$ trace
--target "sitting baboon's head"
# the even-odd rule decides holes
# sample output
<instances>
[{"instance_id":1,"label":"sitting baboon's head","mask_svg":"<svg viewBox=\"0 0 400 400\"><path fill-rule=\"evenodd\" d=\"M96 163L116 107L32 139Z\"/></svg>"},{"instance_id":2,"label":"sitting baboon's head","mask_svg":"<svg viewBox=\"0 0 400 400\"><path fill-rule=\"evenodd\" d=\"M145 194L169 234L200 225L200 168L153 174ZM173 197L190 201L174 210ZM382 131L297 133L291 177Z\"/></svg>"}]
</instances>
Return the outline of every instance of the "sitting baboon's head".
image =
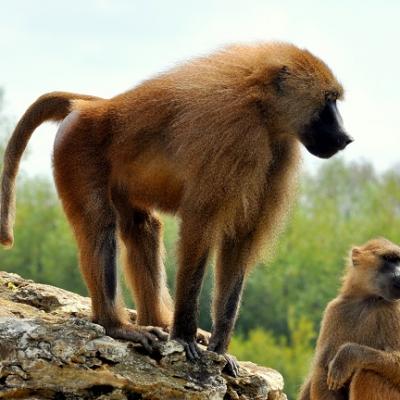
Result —
<instances>
[{"instance_id":1,"label":"sitting baboon's head","mask_svg":"<svg viewBox=\"0 0 400 400\"><path fill-rule=\"evenodd\" d=\"M356 296L381 298L387 301L393 301L400 300L400 247L389 241L383 238L379 238L368 241L365 245L354 247L351 252L350 265L344 278L343 293Z\"/></svg>"}]
</instances>

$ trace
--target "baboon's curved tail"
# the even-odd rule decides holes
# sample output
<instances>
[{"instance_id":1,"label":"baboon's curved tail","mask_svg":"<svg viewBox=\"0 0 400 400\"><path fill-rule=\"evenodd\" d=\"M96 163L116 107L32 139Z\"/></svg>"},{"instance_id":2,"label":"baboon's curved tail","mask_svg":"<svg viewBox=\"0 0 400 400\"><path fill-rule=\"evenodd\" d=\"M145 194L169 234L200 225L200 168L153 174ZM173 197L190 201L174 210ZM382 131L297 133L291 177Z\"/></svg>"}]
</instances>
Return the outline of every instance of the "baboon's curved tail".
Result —
<instances>
[{"instance_id":1,"label":"baboon's curved tail","mask_svg":"<svg viewBox=\"0 0 400 400\"><path fill-rule=\"evenodd\" d=\"M33 132L39 125L48 120L57 121L63 120L70 112L71 101L76 99L89 100L101 100L97 97L72 93L58 92L51 92L40 97L28 108L18 123L11 137L5 150L3 168L1 179L0 228L0 243L7 247L11 247L13 243L13 227L15 216L15 181L22 155Z\"/></svg>"}]
</instances>

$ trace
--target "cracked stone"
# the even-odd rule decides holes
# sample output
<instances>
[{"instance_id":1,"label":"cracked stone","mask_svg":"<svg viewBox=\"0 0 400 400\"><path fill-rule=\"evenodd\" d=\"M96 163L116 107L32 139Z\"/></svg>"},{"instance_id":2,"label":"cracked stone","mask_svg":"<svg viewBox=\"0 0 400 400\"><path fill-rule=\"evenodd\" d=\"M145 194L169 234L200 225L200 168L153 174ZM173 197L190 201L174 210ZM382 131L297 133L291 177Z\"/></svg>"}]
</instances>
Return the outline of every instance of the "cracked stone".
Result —
<instances>
[{"instance_id":1,"label":"cracked stone","mask_svg":"<svg viewBox=\"0 0 400 400\"><path fill-rule=\"evenodd\" d=\"M89 400L93 399L116 400L148 399L155 400L185 399L204 400L246 400L285 400L282 376L276 371L247 362L241 362L239 377L233 378L221 373L226 361L223 357L204 349L200 362L188 363L181 344L174 341L159 344L159 356L153 358L146 354L138 345L113 339L105 335L104 328L90 321L90 299L47 285L37 284L10 273L0 272L0 398L41 399ZM131 320L136 320L136 312L130 309Z\"/></svg>"}]
</instances>

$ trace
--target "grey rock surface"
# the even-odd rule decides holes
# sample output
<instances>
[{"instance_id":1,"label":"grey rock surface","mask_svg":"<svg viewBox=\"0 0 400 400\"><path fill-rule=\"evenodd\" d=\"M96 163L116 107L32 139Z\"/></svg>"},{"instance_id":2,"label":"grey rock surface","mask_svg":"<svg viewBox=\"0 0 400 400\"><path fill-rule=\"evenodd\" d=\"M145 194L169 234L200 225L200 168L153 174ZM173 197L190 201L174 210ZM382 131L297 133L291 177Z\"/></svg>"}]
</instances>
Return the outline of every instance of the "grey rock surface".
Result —
<instances>
[{"instance_id":1,"label":"grey rock surface","mask_svg":"<svg viewBox=\"0 0 400 400\"><path fill-rule=\"evenodd\" d=\"M64 290L26 280L15 274L0 272L0 398L39 399L99 399L130 400L142 399L161 400L178 399L215 400L219 399L230 400L264 399L281 400L285 399L282 376L276 371L247 362L242 362L239 377L233 378L222 373L225 362L224 358L214 353L204 350L200 361L195 363L187 362L182 346L173 340L160 344L157 354L147 355L139 345L125 341L115 340L105 335L104 328L90 321L90 303L89 299ZM132 310L129 314L134 321L137 314Z\"/></svg>"}]
</instances>

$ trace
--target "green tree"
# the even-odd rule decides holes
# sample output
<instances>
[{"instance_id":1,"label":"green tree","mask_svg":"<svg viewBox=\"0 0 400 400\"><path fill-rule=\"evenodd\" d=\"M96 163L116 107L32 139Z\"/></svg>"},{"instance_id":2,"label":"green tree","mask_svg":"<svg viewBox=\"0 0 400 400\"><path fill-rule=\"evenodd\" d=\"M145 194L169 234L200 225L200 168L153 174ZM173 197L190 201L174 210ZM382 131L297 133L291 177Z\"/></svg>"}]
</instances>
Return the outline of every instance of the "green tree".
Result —
<instances>
[{"instance_id":1,"label":"green tree","mask_svg":"<svg viewBox=\"0 0 400 400\"><path fill-rule=\"evenodd\" d=\"M271 332L261 328L257 328L249 332L248 336L235 336L232 340L229 350L240 359L245 360L250 360L260 365L268 366L277 370L283 375L285 382L285 391L290 399L295 399L298 391L308 370L313 353L312 339L316 336L312 324L305 316L296 321L293 317L288 319L290 334L289 338L285 336L278 337Z\"/></svg>"},{"instance_id":2,"label":"green tree","mask_svg":"<svg viewBox=\"0 0 400 400\"><path fill-rule=\"evenodd\" d=\"M22 176L18 178L16 223L14 230L15 242L12 250L0 252L0 263L6 270L20 274L27 278L31 278L39 282L48 283L80 293L86 293L85 287L82 280L77 263L76 250L70 229L62 213L58 199L51 184L47 178L41 177L30 178Z\"/></svg>"}]
</instances>

